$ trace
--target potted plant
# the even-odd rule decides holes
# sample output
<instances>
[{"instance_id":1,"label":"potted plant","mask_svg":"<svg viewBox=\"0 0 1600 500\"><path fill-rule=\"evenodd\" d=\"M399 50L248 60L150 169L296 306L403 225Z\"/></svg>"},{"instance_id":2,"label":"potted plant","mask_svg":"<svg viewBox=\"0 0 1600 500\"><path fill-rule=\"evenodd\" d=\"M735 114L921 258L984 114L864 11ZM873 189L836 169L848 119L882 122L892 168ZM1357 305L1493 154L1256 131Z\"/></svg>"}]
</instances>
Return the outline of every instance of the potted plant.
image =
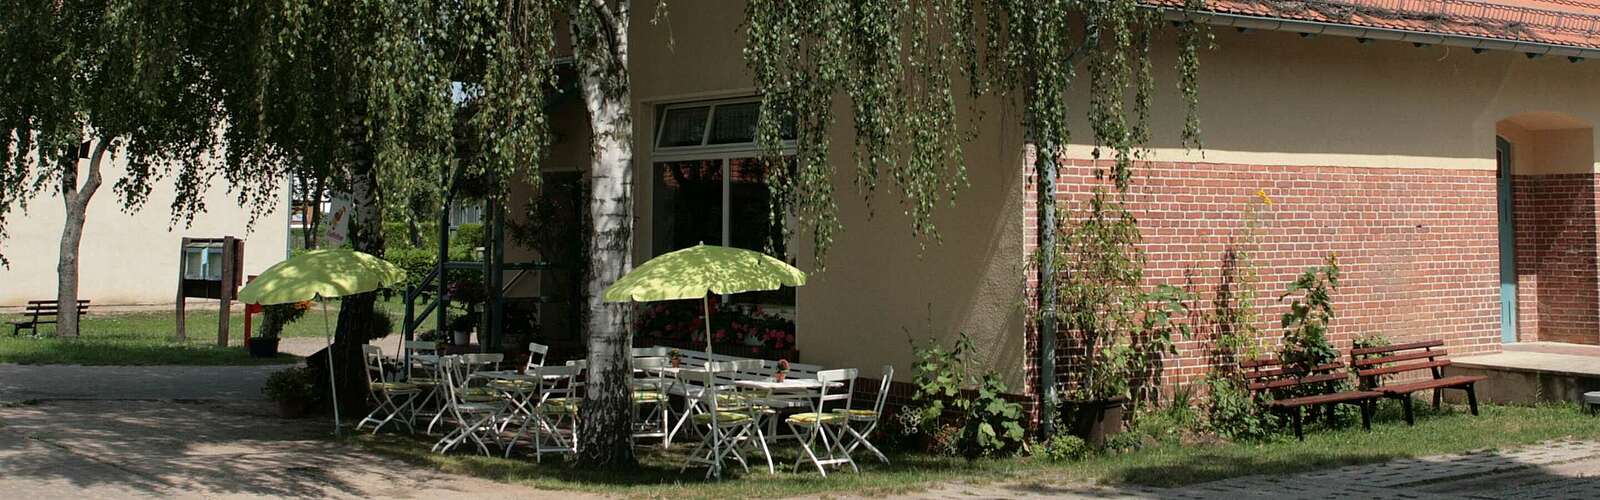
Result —
<instances>
[{"instance_id":1,"label":"potted plant","mask_svg":"<svg viewBox=\"0 0 1600 500\"><path fill-rule=\"evenodd\" d=\"M257 337L250 339L248 349L250 357L269 358L277 355L282 330L288 324L300 319L312 305L310 301L303 301L295 303L267 305L262 308L263 318Z\"/></svg>"},{"instance_id":2,"label":"potted plant","mask_svg":"<svg viewBox=\"0 0 1600 500\"><path fill-rule=\"evenodd\" d=\"M304 416L311 400L314 389L314 378L312 373L304 367L291 367L271 374L266 381L262 389L267 398L275 402L280 417L290 419Z\"/></svg>"},{"instance_id":3,"label":"potted plant","mask_svg":"<svg viewBox=\"0 0 1600 500\"><path fill-rule=\"evenodd\" d=\"M777 382L784 382L786 379L787 373L790 369L790 363L785 359L779 359L777 363L777 368L774 374L774 380Z\"/></svg>"},{"instance_id":4,"label":"potted plant","mask_svg":"<svg viewBox=\"0 0 1600 500\"><path fill-rule=\"evenodd\" d=\"M681 368L683 354L677 349L673 348L668 353L669 362L673 368Z\"/></svg>"},{"instance_id":5,"label":"potted plant","mask_svg":"<svg viewBox=\"0 0 1600 500\"><path fill-rule=\"evenodd\" d=\"M1118 202L1109 199L1098 189L1089 202L1089 211L1078 224L1064 229L1057 252L1057 271L1062 277L1056 289L1061 302L1056 316L1066 345L1081 353L1075 380L1059 410L1068 430L1092 445L1103 445L1107 437L1120 432L1136 383L1145 383L1162 356L1176 353L1173 335L1189 336L1189 324L1179 320L1187 315L1186 302L1192 297L1186 290L1165 284L1146 291L1143 282L1144 253L1138 247L1141 237L1135 218Z\"/></svg>"}]
</instances>

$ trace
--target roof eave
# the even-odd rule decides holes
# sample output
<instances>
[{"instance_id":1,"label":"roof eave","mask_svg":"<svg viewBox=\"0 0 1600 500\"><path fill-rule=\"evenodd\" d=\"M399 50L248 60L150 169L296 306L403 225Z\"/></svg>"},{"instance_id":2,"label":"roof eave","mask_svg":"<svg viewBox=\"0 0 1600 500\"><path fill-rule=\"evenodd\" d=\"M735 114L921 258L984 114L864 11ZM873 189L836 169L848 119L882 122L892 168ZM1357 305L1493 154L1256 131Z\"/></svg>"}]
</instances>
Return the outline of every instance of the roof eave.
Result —
<instances>
[{"instance_id":1,"label":"roof eave","mask_svg":"<svg viewBox=\"0 0 1600 500\"><path fill-rule=\"evenodd\" d=\"M1481 50L1496 50L1538 55L1562 56L1578 58L1600 58L1600 49L1588 48L1565 45L1503 39L1466 35L1434 33L1303 20L1158 6L1153 6L1169 21L1195 22L1209 25L1261 30L1398 41L1463 47Z\"/></svg>"}]
</instances>

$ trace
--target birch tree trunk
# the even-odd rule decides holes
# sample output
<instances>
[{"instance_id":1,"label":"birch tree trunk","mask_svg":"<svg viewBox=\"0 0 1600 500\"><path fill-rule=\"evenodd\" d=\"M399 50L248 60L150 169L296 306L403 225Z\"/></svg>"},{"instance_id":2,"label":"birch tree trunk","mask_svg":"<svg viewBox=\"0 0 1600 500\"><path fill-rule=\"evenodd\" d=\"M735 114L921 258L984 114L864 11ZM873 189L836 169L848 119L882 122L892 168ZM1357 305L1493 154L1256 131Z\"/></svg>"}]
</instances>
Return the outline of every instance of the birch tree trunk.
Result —
<instances>
[{"instance_id":1,"label":"birch tree trunk","mask_svg":"<svg viewBox=\"0 0 1600 500\"><path fill-rule=\"evenodd\" d=\"M627 312L625 305L603 303L603 291L631 269L632 233L632 133L631 102L627 70L629 1L616 1L614 10L603 0L583 0L575 8L593 10L573 17L595 16L591 33L575 25L575 36L596 37L580 44L577 57L580 85L593 132L589 210L592 227L585 294L589 373L579 432L579 463L586 468L625 468L636 464L631 441L633 411L629 381L632 377Z\"/></svg>"},{"instance_id":2,"label":"birch tree trunk","mask_svg":"<svg viewBox=\"0 0 1600 500\"><path fill-rule=\"evenodd\" d=\"M94 147L89 164L87 177L82 186L78 186L77 151L70 153L70 167L62 173L62 196L65 210L64 225L59 249L58 266L58 319L56 335L60 337L77 337L79 333L78 295L79 273L79 255L88 204L102 183L101 165L112 140L108 137L99 140Z\"/></svg>"}]
</instances>

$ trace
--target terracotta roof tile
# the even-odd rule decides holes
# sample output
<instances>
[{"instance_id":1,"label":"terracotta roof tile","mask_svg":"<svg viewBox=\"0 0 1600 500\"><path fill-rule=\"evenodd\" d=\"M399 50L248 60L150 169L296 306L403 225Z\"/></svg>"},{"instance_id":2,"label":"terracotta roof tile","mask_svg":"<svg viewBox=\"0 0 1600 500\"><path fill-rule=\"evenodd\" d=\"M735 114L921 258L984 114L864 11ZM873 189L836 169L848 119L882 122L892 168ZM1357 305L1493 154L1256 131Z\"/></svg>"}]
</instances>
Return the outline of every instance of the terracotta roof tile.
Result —
<instances>
[{"instance_id":1,"label":"terracotta roof tile","mask_svg":"<svg viewBox=\"0 0 1600 500\"><path fill-rule=\"evenodd\" d=\"M1600 0L1205 0L1203 10L1222 13L1288 19L1449 35L1458 35L1586 48L1600 48ZM1185 5L1183 0L1145 0L1146 4L1170 7Z\"/></svg>"}]
</instances>

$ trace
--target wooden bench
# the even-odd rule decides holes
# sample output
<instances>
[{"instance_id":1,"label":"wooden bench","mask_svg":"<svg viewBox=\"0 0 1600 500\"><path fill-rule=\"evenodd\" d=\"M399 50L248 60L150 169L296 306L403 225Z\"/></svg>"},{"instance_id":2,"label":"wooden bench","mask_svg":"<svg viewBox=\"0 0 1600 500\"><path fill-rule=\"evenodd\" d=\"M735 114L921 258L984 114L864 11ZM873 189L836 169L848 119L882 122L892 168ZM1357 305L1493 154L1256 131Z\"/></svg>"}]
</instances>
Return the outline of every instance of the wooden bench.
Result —
<instances>
[{"instance_id":1,"label":"wooden bench","mask_svg":"<svg viewBox=\"0 0 1600 500\"><path fill-rule=\"evenodd\" d=\"M9 322L13 327L13 336L19 335L21 329L30 329L37 336L39 324L57 324L60 309L58 300L33 300L28 302L24 312L28 319L20 320L14 320ZM89 300L78 300L78 312L80 316L87 314L90 302Z\"/></svg>"},{"instance_id":2,"label":"wooden bench","mask_svg":"<svg viewBox=\"0 0 1600 500\"><path fill-rule=\"evenodd\" d=\"M1352 404L1358 406L1361 411L1363 429L1370 431L1375 402L1383 396L1381 392L1359 390L1351 391L1338 391L1339 383L1349 379L1342 362L1334 362L1312 368L1308 370L1283 365L1279 360L1269 358L1243 362L1239 365L1245 371L1244 379L1251 394L1268 407L1275 410L1292 412L1294 432L1298 440L1304 441L1302 407L1322 407L1325 411L1325 417L1331 425L1335 419L1335 406L1339 404ZM1308 389L1315 394L1278 398L1293 389Z\"/></svg>"},{"instance_id":3,"label":"wooden bench","mask_svg":"<svg viewBox=\"0 0 1600 500\"><path fill-rule=\"evenodd\" d=\"M1466 393L1472 415L1478 415L1478 408L1474 384L1487 378L1483 376L1443 376L1443 369L1452 363L1447 357L1449 352L1441 347L1445 344L1439 340L1355 349L1351 350L1351 358L1363 389L1381 392L1384 396L1403 400L1404 416L1408 425L1414 425L1414 416L1410 394L1432 389L1434 408L1439 408L1441 404L1441 390L1446 389L1462 390ZM1426 371L1431 376L1420 380L1403 380L1390 384L1383 383L1385 377Z\"/></svg>"}]
</instances>

